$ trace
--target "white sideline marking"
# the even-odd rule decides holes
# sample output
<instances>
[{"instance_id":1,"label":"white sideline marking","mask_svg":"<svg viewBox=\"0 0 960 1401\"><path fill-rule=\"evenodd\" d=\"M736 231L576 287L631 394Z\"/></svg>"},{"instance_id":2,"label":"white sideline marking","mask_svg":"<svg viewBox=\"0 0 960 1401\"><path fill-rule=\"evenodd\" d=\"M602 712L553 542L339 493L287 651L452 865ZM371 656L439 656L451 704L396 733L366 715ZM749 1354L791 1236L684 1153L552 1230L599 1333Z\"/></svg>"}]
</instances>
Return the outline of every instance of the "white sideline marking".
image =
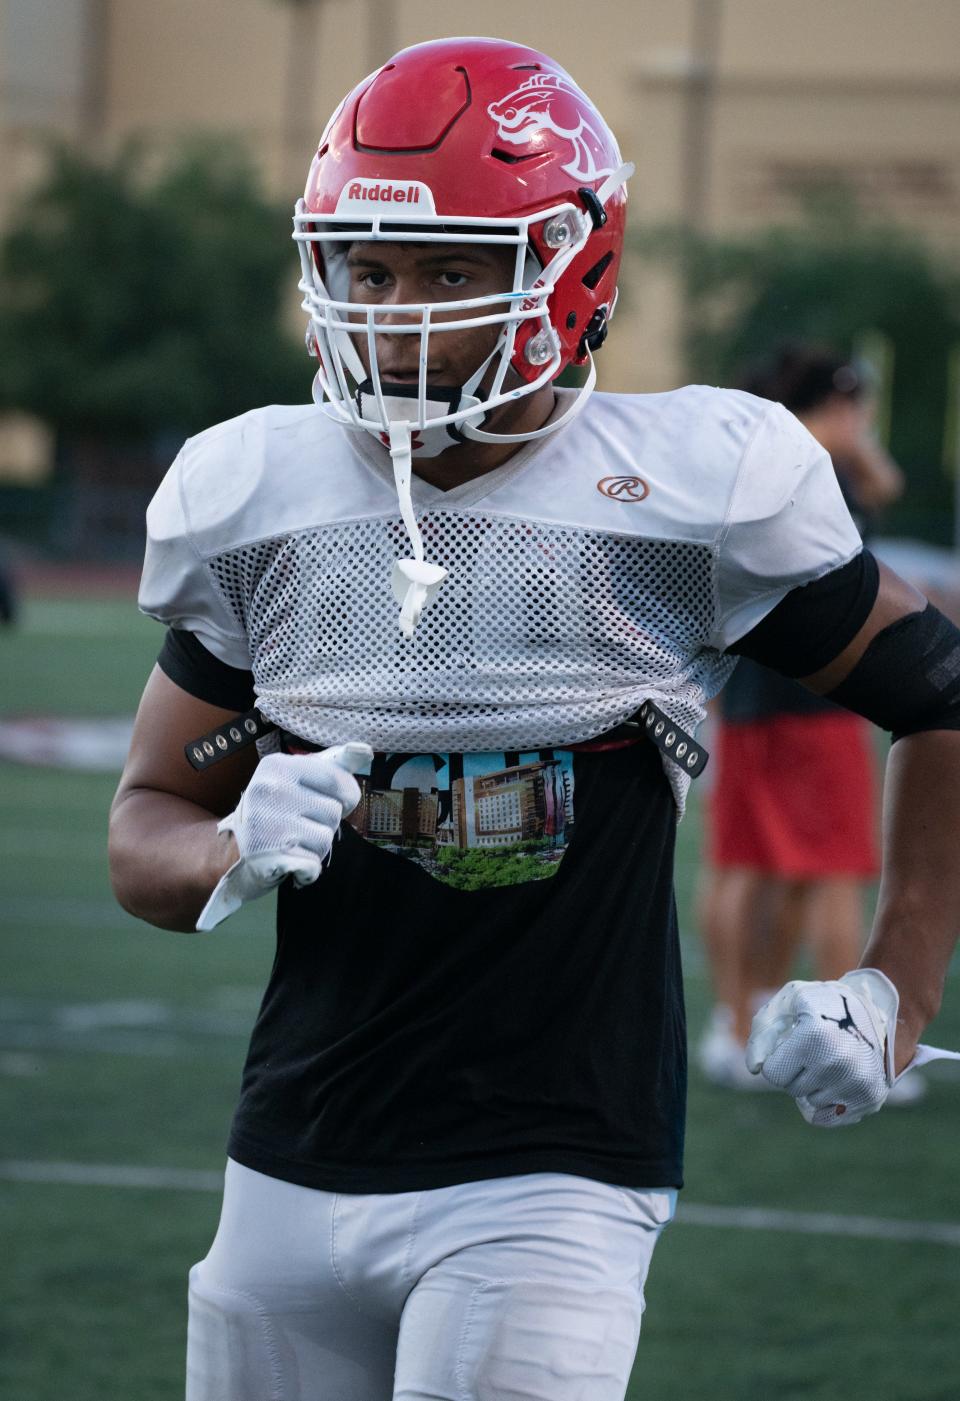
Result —
<instances>
[{"instance_id":1,"label":"white sideline marking","mask_svg":"<svg viewBox=\"0 0 960 1401\"><path fill-rule=\"evenodd\" d=\"M960 1247L960 1224L744 1207L702 1205L681 1200L676 1220L680 1224L900 1241L910 1243L930 1243ZM123 1188L222 1192L223 1172L133 1166L11 1160L0 1162L0 1180L36 1183Z\"/></svg>"},{"instance_id":2,"label":"white sideline marking","mask_svg":"<svg viewBox=\"0 0 960 1401\"><path fill-rule=\"evenodd\" d=\"M676 1218L677 1223L726 1228L765 1230L781 1232L894 1240L915 1243L921 1242L960 1246L960 1224L889 1219L866 1216L793 1211L777 1209L703 1205L680 1200Z\"/></svg>"},{"instance_id":3,"label":"white sideline marking","mask_svg":"<svg viewBox=\"0 0 960 1401\"><path fill-rule=\"evenodd\" d=\"M223 1191L224 1172L146 1167L108 1164L104 1165L62 1162L18 1161L0 1161L0 1178L12 1181L53 1184L215 1192Z\"/></svg>"}]
</instances>

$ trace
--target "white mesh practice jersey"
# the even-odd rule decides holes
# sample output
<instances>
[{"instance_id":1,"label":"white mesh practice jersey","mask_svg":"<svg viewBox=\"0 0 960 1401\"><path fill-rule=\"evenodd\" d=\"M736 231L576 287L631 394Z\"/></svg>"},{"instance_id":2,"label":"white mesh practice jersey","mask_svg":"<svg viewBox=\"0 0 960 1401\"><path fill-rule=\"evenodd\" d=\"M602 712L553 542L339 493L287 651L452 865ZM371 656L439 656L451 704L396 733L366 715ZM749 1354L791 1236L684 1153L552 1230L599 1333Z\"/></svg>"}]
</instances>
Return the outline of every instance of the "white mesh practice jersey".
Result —
<instances>
[{"instance_id":1,"label":"white mesh practice jersey","mask_svg":"<svg viewBox=\"0 0 960 1401\"><path fill-rule=\"evenodd\" d=\"M316 406L267 407L214 427L187 442L151 502L140 606L147 614L192 633L226 664L252 669L259 710L276 724L317 745L364 739L376 750L402 752L524 750L590 740L629 718L648 697L680 726L693 733L734 662L721 652L750 629L791 589L846 563L861 547L826 453L786 409L743 393L695 386L651 396L594 394L579 417L556 433L521 447L506 465L446 492L413 477L413 501L428 558L449 574L409 642L402 637L390 581L394 561L410 555L387 452L370 437L341 427ZM689 779L666 757L665 766L680 807Z\"/></svg>"}]
</instances>

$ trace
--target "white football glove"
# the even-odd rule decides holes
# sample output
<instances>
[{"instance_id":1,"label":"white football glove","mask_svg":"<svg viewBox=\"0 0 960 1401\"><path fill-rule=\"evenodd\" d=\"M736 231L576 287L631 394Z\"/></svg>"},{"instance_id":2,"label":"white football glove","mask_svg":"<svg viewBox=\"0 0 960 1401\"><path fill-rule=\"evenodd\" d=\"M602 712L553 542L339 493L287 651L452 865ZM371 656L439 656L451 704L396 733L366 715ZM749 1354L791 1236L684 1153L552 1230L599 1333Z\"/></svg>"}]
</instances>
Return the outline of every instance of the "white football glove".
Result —
<instances>
[{"instance_id":1,"label":"white football glove","mask_svg":"<svg viewBox=\"0 0 960 1401\"><path fill-rule=\"evenodd\" d=\"M219 821L218 832L233 832L240 857L217 884L198 919L197 931L210 931L248 901L265 894L287 876L293 876L296 885L303 886L316 882L343 817L353 811L360 800L360 789L353 775L369 766L373 751L368 744L354 742L303 755L272 754L261 760L235 811Z\"/></svg>"},{"instance_id":2,"label":"white football glove","mask_svg":"<svg viewBox=\"0 0 960 1401\"><path fill-rule=\"evenodd\" d=\"M755 1016L745 1053L747 1068L793 1096L804 1118L815 1126L836 1127L855 1123L882 1108L892 1085L910 1070L938 1059L960 1061L960 1053L918 1043L915 1055L899 1076L895 1075L895 1043L899 995L891 981L878 969L860 968L844 974L839 980L822 982L793 981L785 985Z\"/></svg>"},{"instance_id":3,"label":"white football glove","mask_svg":"<svg viewBox=\"0 0 960 1401\"><path fill-rule=\"evenodd\" d=\"M793 981L785 985L755 1016L746 1050L746 1064L751 1073L761 1073L770 1083L792 1095L807 1122L822 1127L852 1125L881 1108L894 1081L894 1047L899 995L891 981L877 969L856 969L833 981Z\"/></svg>"}]
</instances>

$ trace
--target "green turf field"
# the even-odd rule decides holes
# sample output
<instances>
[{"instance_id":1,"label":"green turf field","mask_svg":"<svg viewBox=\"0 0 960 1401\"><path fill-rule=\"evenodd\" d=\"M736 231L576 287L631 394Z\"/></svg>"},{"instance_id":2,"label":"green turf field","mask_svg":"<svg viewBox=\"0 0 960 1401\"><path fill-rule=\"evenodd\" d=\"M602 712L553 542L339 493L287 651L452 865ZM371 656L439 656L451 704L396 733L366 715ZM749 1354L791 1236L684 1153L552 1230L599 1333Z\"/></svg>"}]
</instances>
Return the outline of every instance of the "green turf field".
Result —
<instances>
[{"instance_id":1,"label":"green turf field","mask_svg":"<svg viewBox=\"0 0 960 1401\"><path fill-rule=\"evenodd\" d=\"M0 763L0 918L3 970L0 1000L0 1397L8 1401L170 1401L182 1395L186 1271L206 1250L218 1217L216 1186L247 1033L272 956L267 906L246 910L213 935L164 934L134 921L112 903L104 860L106 813L116 778ZM678 1223L667 1232L654 1262L631 1401L955 1401L960 1394L960 1127L960 1080L954 1067L932 1067L928 1101L912 1110L890 1110L850 1131L815 1132L784 1097L734 1095L692 1080L687 1177ZM122 715L132 712L161 630L138 617L131 602L28 600L20 630L0 633L0 707L5 714ZM691 913L699 834L696 810L681 828L679 875L691 1027L700 1030L707 994ZM953 978L948 1005L929 1039L960 1048L960 980ZM778 1214L759 1222L743 1213L761 1207Z\"/></svg>"}]
</instances>

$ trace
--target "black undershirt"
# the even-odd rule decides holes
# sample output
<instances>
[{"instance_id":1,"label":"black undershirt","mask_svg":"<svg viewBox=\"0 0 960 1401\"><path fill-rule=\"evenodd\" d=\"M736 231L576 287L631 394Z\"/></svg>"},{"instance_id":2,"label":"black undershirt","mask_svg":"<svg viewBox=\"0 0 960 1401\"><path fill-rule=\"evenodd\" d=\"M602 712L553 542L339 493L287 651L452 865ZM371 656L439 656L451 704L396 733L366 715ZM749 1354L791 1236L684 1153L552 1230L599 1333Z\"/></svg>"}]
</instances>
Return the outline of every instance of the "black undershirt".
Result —
<instances>
[{"instance_id":1,"label":"black undershirt","mask_svg":"<svg viewBox=\"0 0 960 1401\"><path fill-rule=\"evenodd\" d=\"M656 748L643 740L623 748L565 756L572 773L572 835L554 875L480 890L455 888L346 827L319 882L299 892L287 882L278 891L276 958L252 1037L228 1152L243 1165L305 1186L348 1192L423 1190L464 1181L539 1171L568 1172L627 1186L658 1187L681 1185L686 1071L684 1007L672 878L676 807ZM250 708L250 675L219 663L191 634L170 632L158 660L166 675L189 693L224 708Z\"/></svg>"},{"instance_id":2,"label":"black undershirt","mask_svg":"<svg viewBox=\"0 0 960 1401\"><path fill-rule=\"evenodd\" d=\"M169 627L157 660L160 667L171 681L189 694L207 703L238 713L246 712L255 705L255 695L252 671L235 668L222 661L206 648L193 633Z\"/></svg>"},{"instance_id":3,"label":"black undershirt","mask_svg":"<svg viewBox=\"0 0 960 1401\"><path fill-rule=\"evenodd\" d=\"M346 826L320 881L301 891L284 884L278 897L278 952L251 1043L228 1152L245 1166L307 1186L346 1192L425 1190L471 1180L543 1171L567 1172L632 1187L681 1185L686 1070L684 1008L672 881L675 808L657 751L645 741L621 750L574 755L576 824L567 851L554 876L521 884L475 890L450 888L402 857L373 845Z\"/></svg>"}]
</instances>

